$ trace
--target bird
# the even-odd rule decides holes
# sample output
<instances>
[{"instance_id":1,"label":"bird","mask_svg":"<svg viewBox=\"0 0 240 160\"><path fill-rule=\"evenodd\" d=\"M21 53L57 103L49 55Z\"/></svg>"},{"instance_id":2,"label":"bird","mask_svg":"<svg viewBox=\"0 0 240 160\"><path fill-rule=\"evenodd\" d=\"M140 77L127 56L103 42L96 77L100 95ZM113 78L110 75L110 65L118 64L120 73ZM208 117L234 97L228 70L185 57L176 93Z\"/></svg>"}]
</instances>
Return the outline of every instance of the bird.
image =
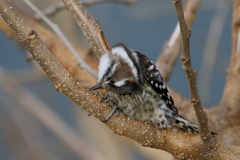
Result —
<instances>
[{"instance_id":1,"label":"bird","mask_svg":"<svg viewBox=\"0 0 240 160\"><path fill-rule=\"evenodd\" d=\"M116 111L122 112L126 115L136 120L146 122L159 129L169 128L175 131L179 131L195 134L199 134L199 126L192 122L184 118L178 114L178 111L170 94L159 71L153 62L143 54L137 51L131 50L122 43L113 46L110 52L103 54L100 59L99 66L98 81L96 85L92 86L89 90L91 91L101 89L106 89L107 96L102 99L107 99L107 101L113 109L103 122L108 121Z\"/></svg>"}]
</instances>

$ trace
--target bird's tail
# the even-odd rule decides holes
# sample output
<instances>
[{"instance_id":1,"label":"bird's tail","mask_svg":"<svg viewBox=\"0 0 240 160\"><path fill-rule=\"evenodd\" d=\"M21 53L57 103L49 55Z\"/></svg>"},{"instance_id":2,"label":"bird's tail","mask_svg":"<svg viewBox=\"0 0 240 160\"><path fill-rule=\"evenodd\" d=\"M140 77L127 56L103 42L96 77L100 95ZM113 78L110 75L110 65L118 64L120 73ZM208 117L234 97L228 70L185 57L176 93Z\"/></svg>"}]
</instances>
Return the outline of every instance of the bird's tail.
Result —
<instances>
[{"instance_id":1,"label":"bird's tail","mask_svg":"<svg viewBox=\"0 0 240 160\"><path fill-rule=\"evenodd\" d=\"M194 123L189 121L182 117L178 115L176 116L174 116L172 122L172 124L171 125L184 132L196 134L199 134L199 129L198 125L194 124Z\"/></svg>"},{"instance_id":2,"label":"bird's tail","mask_svg":"<svg viewBox=\"0 0 240 160\"><path fill-rule=\"evenodd\" d=\"M172 126L175 127L184 132L196 134L199 134L199 126L192 122L178 115L179 116L174 116L172 123ZM218 135L216 133L212 132L210 133L214 136Z\"/></svg>"}]
</instances>

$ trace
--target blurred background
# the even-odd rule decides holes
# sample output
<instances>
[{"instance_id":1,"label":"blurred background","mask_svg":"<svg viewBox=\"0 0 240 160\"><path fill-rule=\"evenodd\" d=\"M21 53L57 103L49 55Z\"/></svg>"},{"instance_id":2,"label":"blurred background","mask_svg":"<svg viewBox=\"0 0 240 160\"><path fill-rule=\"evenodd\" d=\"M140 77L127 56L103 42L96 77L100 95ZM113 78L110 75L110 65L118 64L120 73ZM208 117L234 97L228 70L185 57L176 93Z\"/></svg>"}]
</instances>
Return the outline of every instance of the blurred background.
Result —
<instances>
[{"instance_id":1,"label":"blurred background","mask_svg":"<svg viewBox=\"0 0 240 160\"><path fill-rule=\"evenodd\" d=\"M116 135L100 121L92 116L88 117L88 113L77 105L64 95L55 91L51 85L48 79L34 61L27 62L28 53L17 42L10 40L0 29L0 160L51 159L66 160L87 159L95 159L90 155L94 155L100 159L115 160L149 160L147 159L169 160L173 159L168 153L157 150L144 147L125 137L121 137ZM171 0L143 0L127 5L122 3L110 2L101 2L86 6L91 15L98 20L110 45L112 46L119 42L125 43L129 48L139 51L148 56L152 60L155 62L164 45L171 35L177 23L177 19L175 9ZM200 93L204 106L210 107L218 104L221 98L225 80L226 70L229 62L231 51L231 14L232 8L230 0L202 0L196 19L192 26L191 43L191 49L192 63L198 72L198 85ZM49 19L57 24L72 43L84 49L89 49L90 46L70 13L64 9ZM178 60L168 83L171 88L189 100L189 92L186 78L181 66L181 61ZM60 2L57 0L31 0L38 8L43 9ZM36 15L22 0L13 0L14 4L21 10L30 15ZM35 114L36 112L42 115ZM43 25L48 26L42 22Z\"/></svg>"}]
</instances>

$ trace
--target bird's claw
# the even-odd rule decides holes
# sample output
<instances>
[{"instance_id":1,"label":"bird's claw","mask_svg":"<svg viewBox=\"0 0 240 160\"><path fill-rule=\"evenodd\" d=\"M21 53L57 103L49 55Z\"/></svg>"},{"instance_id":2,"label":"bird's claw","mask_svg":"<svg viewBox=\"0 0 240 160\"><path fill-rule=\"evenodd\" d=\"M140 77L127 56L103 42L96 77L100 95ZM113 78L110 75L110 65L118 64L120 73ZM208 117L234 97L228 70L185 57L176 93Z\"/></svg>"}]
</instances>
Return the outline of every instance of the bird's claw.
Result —
<instances>
[{"instance_id":1,"label":"bird's claw","mask_svg":"<svg viewBox=\"0 0 240 160\"><path fill-rule=\"evenodd\" d=\"M108 116L107 115L106 119L100 121L104 122L107 122L113 115L116 111L118 107L119 106L114 106L112 110Z\"/></svg>"},{"instance_id":2,"label":"bird's claw","mask_svg":"<svg viewBox=\"0 0 240 160\"><path fill-rule=\"evenodd\" d=\"M100 103L102 103L106 100L108 100L108 97L102 97Z\"/></svg>"},{"instance_id":3,"label":"bird's claw","mask_svg":"<svg viewBox=\"0 0 240 160\"><path fill-rule=\"evenodd\" d=\"M115 117L118 117L120 114L120 112L117 108Z\"/></svg>"},{"instance_id":4,"label":"bird's claw","mask_svg":"<svg viewBox=\"0 0 240 160\"><path fill-rule=\"evenodd\" d=\"M117 113L115 117L118 117L120 113L119 112L118 108L119 108L117 104L118 104L116 99L110 96L107 96L102 98L100 103L101 103L105 100L107 100L110 105L110 107L111 105L113 109L112 110L108 116L107 116L105 120L100 120L103 122L107 122L113 115L117 110Z\"/></svg>"}]
</instances>

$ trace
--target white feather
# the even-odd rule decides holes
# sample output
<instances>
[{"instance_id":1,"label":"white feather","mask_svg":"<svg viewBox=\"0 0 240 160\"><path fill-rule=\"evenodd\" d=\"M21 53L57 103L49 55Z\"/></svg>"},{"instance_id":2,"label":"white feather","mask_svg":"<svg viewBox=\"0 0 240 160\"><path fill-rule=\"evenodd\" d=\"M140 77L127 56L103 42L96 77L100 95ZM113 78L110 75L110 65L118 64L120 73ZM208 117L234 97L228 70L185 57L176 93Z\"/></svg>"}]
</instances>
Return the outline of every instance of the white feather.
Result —
<instances>
[{"instance_id":1,"label":"white feather","mask_svg":"<svg viewBox=\"0 0 240 160\"><path fill-rule=\"evenodd\" d=\"M132 70L135 78L138 80L138 75L137 70L134 65L132 61L129 57L123 46L117 46L113 48L112 48L111 52L113 53L111 54L116 54L120 56L124 59L126 63L128 63Z\"/></svg>"},{"instance_id":2,"label":"white feather","mask_svg":"<svg viewBox=\"0 0 240 160\"><path fill-rule=\"evenodd\" d=\"M166 89L166 87L164 83L162 86L163 89Z\"/></svg>"},{"instance_id":3,"label":"white feather","mask_svg":"<svg viewBox=\"0 0 240 160\"><path fill-rule=\"evenodd\" d=\"M123 79L114 83L115 86L119 87L123 86L123 85L127 82L125 81L129 79Z\"/></svg>"},{"instance_id":4,"label":"white feather","mask_svg":"<svg viewBox=\"0 0 240 160\"><path fill-rule=\"evenodd\" d=\"M109 53L105 53L105 54L101 56L99 64L99 70L98 77L98 81L100 81L103 77L107 70L110 66L111 64L111 60L109 56Z\"/></svg>"},{"instance_id":5,"label":"white feather","mask_svg":"<svg viewBox=\"0 0 240 160\"><path fill-rule=\"evenodd\" d=\"M153 69L154 67L154 65L151 65L148 69L149 71Z\"/></svg>"},{"instance_id":6,"label":"white feather","mask_svg":"<svg viewBox=\"0 0 240 160\"><path fill-rule=\"evenodd\" d=\"M131 51L137 63L139 64L139 59L137 53L133 51Z\"/></svg>"}]
</instances>

